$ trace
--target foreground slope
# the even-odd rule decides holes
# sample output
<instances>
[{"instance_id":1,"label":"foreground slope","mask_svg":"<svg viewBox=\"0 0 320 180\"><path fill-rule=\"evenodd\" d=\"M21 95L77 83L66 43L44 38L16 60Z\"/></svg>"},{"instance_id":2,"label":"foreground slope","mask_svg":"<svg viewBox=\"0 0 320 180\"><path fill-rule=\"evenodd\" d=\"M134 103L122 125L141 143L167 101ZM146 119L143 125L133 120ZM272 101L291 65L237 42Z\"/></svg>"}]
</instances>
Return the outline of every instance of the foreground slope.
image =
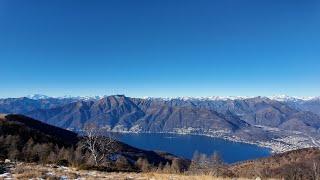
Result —
<instances>
[{"instance_id":1,"label":"foreground slope","mask_svg":"<svg viewBox=\"0 0 320 180\"><path fill-rule=\"evenodd\" d=\"M227 165L219 171L224 171L229 173L212 176L215 174L206 174L200 169L196 174L192 171L188 171L183 174L161 171L153 171L136 173L118 172L109 172L81 170L69 167L54 167L51 165L40 165L33 163L17 163L7 164L9 173L2 176L2 177L22 179L39 178L47 179L48 178L59 178L66 177L70 179L82 178L89 179L140 179L138 180L147 179L157 179L161 180L165 179L188 180L201 180L206 179L210 180L223 179L256 179L258 176L261 179L275 179L298 180L314 180L320 178L320 150L315 148L311 148L307 149L303 149L272 156L273 157L259 159L251 161L241 162L237 164Z\"/></svg>"},{"instance_id":2,"label":"foreground slope","mask_svg":"<svg viewBox=\"0 0 320 180\"><path fill-rule=\"evenodd\" d=\"M76 147L81 139L76 133L44 123L22 115L0 115L0 140L2 141L14 139L15 144L8 144L9 148L6 144L6 142L2 142L2 145L0 145L1 151L1 158L9 158L10 154L10 148L16 150L23 152L24 150L23 148L28 146L31 138L35 145L36 144L42 145L46 144L50 144L50 147L54 147L54 145L58 145L60 147L69 148ZM173 159L177 158L177 157L168 153L162 152L158 152L142 150L128 145L118 141L114 143L118 144L117 145L117 155L120 155L133 163L140 158L147 159L149 163L153 164L156 166L160 164L166 164L167 162L171 163ZM50 156L48 154L44 156Z\"/></svg>"},{"instance_id":3,"label":"foreground slope","mask_svg":"<svg viewBox=\"0 0 320 180\"><path fill-rule=\"evenodd\" d=\"M49 142L60 145L67 146L71 146L76 144L80 140L76 133L62 129L33 119L22 115L3 115L0 118L0 136L7 136L9 135L14 136L16 135L22 138L22 142L26 142L31 138L35 141L41 143L45 143Z\"/></svg>"},{"instance_id":4,"label":"foreground slope","mask_svg":"<svg viewBox=\"0 0 320 180\"><path fill-rule=\"evenodd\" d=\"M261 177L293 179L315 179L320 178L320 148L307 148L303 149L296 150L274 155L270 157L250 161L242 162L230 166L230 170L234 173L235 176L242 177L246 177L251 178L259 176Z\"/></svg>"}]
</instances>

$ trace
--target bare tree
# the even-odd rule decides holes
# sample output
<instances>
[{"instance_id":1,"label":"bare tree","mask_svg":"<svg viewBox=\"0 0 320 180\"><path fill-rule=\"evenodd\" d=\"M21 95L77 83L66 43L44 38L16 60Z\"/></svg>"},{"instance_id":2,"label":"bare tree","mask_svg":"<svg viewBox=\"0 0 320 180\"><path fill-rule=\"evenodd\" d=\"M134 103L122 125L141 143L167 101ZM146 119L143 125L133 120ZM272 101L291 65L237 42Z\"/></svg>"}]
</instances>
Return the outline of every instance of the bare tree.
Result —
<instances>
[{"instance_id":1,"label":"bare tree","mask_svg":"<svg viewBox=\"0 0 320 180\"><path fill-rule=\"evenodd\" d=\"M287 167L287 171L285 175L284 174L284 179L293 180L302 180L303 178L303 174L305 174L305 173L302 169L301 167L294 165L290 165Z\"/></svg>"},{"instance_id":2,"label":"bare tree","mask_svg":"<svg viewBox=\"0 0 320 180\"><path fill-rule=\"evenodd\" d=\"M210 170L209 174L214 175L212 176L216 176L220 175L220 171L223 165L223 161L220 155L216 150L209 158L209 163L208 163L209 165L208 166Z\"/></svg>"},{"instance_id":3,"label":"bare tree","mask_svg":"<svg viewBox=\"0 0 320 180\"><path fill-rule=\"evenodd\" d=\"M140 158L136 161L135 165L142 171L145 172L149 172L151 169L152 168L150 163L149 163L148 159L144 158Z\"/></svg>"},{"instance_id":4,"label":"bare tree","mask_svg":"<svg viewBox=\"0 0 320 180\"><path fill-rule=\"evenodd\" d=\"M199 163L200 159L200 155L199 151L196 150L193 155L189 168L189 172L193 174L198 173L200 170Z\"/></svg>"},{"instance_id":5,"label":"bare tree","mask_svg":"<svg viewBox=\"0 0 320 180\"><path fill-rule=\"evenodd\" d=\"M184 163L182 159L176 158L175 157L172 161L171 167L171 171L174 173L179 173L183 172L186 168Z\"/></svg>"},{"instance_id":6,"label":"bare tree","mask_svg":"<svg viewBox=\"0 0 320 180\"><path fill-rule=\"evenodd\" d=\"M320 180L320 166L318 162L317 161L313 161L312 167L313 175L314 176L313 179L316 180Z\"/></svg>"},{"instance_id":7,"label":"bare tree","mask_svg":"<svg viewBox=\"0 0 320 180\"><path fill-rule=\"evenodd\" d=\"M84 127L84 136L82 142L82 147L89 151L90 155L91 156L93 161L96 166L99 166L117 150L117 142L114 136L110 133L99 130L95 125L91 124L88 125Z\"/></svg>"},{"instance_id":8,"label":"bare tree","mask_svg":"<svg viewBox=\"0 0 320 180\"><path fill-rule=\"evenodd\" d=\"M220 174L220 171L223 167L223 161L219 153L215 152L210 156L205 155L207 154L200 153L197 151L196 151L193 156L191 163L189 167L189 172L193 174L207 174L214 175L216 176Z\"/></svg>"},{"instance_id":9,"label":"bare tree","mask_svg":"<svg viewBox=\"0 0 320 180\"><path fill-rule=\"evenodd\" d=\"M211 166L219 166L223 164L223 161L220 155L217 151L213 151L215 152L211 155L210 160Z\"/></svg>"}]
</instances>

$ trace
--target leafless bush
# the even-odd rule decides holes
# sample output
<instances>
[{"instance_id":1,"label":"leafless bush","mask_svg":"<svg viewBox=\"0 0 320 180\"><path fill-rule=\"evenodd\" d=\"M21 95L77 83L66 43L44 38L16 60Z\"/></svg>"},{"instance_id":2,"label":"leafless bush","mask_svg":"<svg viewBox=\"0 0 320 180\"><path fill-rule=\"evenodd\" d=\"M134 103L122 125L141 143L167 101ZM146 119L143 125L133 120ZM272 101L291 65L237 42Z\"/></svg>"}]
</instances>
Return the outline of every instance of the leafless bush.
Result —
<instances>
[{"instance_id":1,"label":"leafless bush","mask_svg":"<svg viewBox=\"0 0 320 180\"><path fill-rule=\"evenodd\" d=\"M313 179L316 180L320 180L320 165L318 161L314 160L312 164Z\"/></svg>"},{"instance_id":2,"label":"leafless bush","mask_svg":"<svg viewBox=\"0 0 320 180\"><path fill-rule=\"evenodd\" d=\"M146 158L139 158L136 162L135 164L137 168L138 167L141 171L145 172L147 172L151 171L152 167Z\"/></svg>"},{"instance_id":3,"label":"leafless bush","mask_svg":"<svg viewBox=\"0 0 320 180\"><path fill-rule=\"evenodd\" d=\"M89 124L84 129L84 136L82 142L82 148L83 148L89 152L95 166L99 166L105 162L107 158L111 156L112 154L116 152L117 148L117 142L114 136L110 133L105 132L98 129L95 125Z\"/></svg>"},{"instance_id":4,"label":"leafless bush","mask_svg":"<svg viewBox=\"0 0 320 180\"><path fill-rule=\"evenodd\" d=\"M171 169L172 172L175 173L180 173L185 170L186 170L183 160L178 158L176 158L172 160Z\"/></svg>"},{"instance_id":5,"label":"leafless bush","mask_svg":"<svg viewBox=\"0 0 320 180\"><path fill-rule=\"evenodd\" d=\"M198 153L200 152L196 151L193 156L191 163L189 167L189 173L196 174L205 174L209 175L216 176L220 175L223 168L223 161L220 156L217 152L215 152L210 156L205 155L207 154Z\"/></svg>"}]
</instances>

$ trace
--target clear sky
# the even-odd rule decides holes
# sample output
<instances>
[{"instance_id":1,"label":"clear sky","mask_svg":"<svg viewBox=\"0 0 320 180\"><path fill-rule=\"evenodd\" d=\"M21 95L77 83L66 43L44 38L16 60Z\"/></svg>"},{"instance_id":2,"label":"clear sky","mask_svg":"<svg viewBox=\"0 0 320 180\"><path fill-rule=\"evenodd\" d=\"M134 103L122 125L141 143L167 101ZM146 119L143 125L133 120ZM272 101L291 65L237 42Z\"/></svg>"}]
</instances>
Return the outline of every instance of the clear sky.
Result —
<instances>
[{"instance_id":1,"label":"clear sky","mask_svg":"<svg viewBox=\"0 0 320 180\"><path fill-rule=\"evenodd\" d=\"M286 94L296 96L313 96L320 95L320 0L314 0L0 0L0 97L17 96L38 93L55 96L66 95L82 95L125 94L129 96L201 96L224 95L263 95Z\"/></svg>"}]
</instances>

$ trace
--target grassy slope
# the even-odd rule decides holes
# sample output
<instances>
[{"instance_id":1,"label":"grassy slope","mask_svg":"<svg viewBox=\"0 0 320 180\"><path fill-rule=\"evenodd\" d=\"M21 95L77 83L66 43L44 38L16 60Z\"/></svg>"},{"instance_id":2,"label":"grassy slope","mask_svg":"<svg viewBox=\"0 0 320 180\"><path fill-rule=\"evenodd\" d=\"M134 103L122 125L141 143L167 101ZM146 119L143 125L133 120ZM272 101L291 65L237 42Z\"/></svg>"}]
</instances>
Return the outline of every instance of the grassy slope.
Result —
<instances>
[{"instance_id":1,"label":"grassy slope","mask_svg":"<svg viewBox=\"0 0 320 180\"><path fill-rule=\"evenodd\" d=\"M175 180L218 180L231 179L229 178L220 178L204 175L189 175L175 174L153 173L114 173L97 171L79 170L74 168L62 167L56 167L48 165L40 165L29 163L19 163L11 165L10 174L6 177L11 177L14 179L30 179L34 178L53 179L59 179L62 177L66 177L69 179L74 179L79 178L93 180L99 179L116 180L125 180L129 179L134 180L170 180L168 179ZM238 180L243 180L243 178L238 178Z\"/></svg>"},{"instance_id":2,"label":"grassy slope","mask_svg":"<svg viewBox=\"0 0 320 180\"><path fill-rule=\"evenodd\" d=\"M248 161L233 165L229 168L234 172L235 175L243 177L253 177L258 175L262 176L281 177L289 177L292 175L301 173L303 179L308 179L312 177L313 173L313 167L315 162L318 166L320 171L320 148L307 148L305 149L295 150L280 154L277 154L267 158L263 158L251 161Z\"/></svg>"}]
</instances>

